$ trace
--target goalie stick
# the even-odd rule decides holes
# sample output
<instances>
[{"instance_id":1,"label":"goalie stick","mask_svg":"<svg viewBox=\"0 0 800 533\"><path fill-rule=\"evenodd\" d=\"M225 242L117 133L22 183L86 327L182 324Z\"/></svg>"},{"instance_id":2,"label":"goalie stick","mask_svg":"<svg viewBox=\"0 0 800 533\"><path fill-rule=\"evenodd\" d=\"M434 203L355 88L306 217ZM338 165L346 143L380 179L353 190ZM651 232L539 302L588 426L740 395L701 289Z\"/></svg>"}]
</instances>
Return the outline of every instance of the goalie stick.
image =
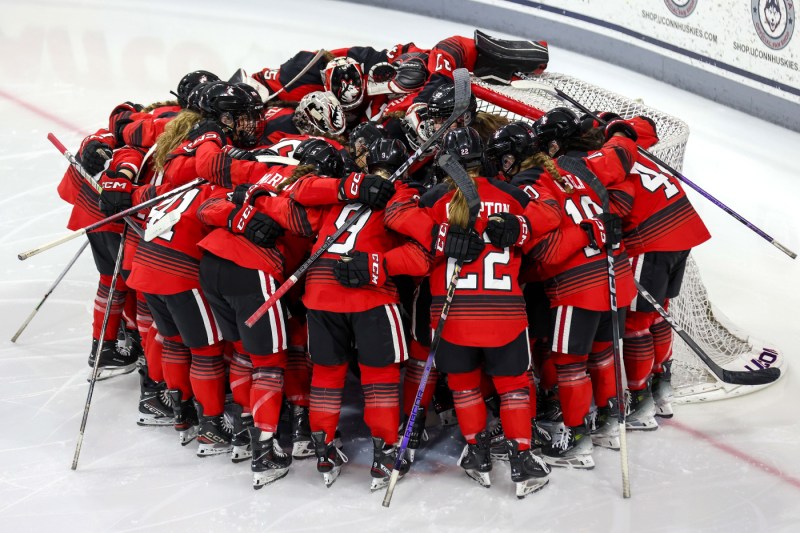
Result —
<instances>
[{"instance_id":1,"label":"goalie stick","mask_svg":"<svg viewBox=\"0 0 800 533\"><path fill-rule=\"evenodd\" d=\"M85 169L81 163L79 163L72 153L60 142L53 133L48 133L47 138L69 162L76 170L94 189L100 195L102 192L102 187ZM136 232L140 237L144 237L144 233L136 223L128 217L124 217L124 220L132 230Z\"/></svg>"},{"instance_id":2,"label":"goalie stick","mask_svg":"<svg viewBox=\"0 0 800 533\"><path fill-rule=\"evenodd\" d=\"M421 378L409 418L407 422L403 437L397 452L397 458L395 462L382 504L385 507L389 507L396 484L399 478L399 470L409 441L416 417L419 413L421 401L433 363L457 285L463 262L457 260L450 278L445 299L437 326L432 336L430 349ZM473 227L481 208L480 198L475 185L461 165L449 154L445 154L438 159L439 165L453 180L466 199L469 210L468 229Z\"/></svg>"},{"instance_id":3,"label":"goalie stick","mask_svg":"<svg viewBox=\"0 0 800 533\"><path fill-rule=\"evenodd\" d=\"M622 355L619 311L617 305L615 262L612 246L607 244L605 248L608 266L607 268L609 288L610 310L612 319L613 349L613 356L615 368L616 390L616 397L618 404L618 423L619 427L623 498L631 497L625 417L625 405L622 388ZM578 177L596 192L600 196L603 212L610 213L608 191L593 172L585 166L584 162L563 155L558 160L558 165L564 170Z\"/></svg>"},{"instance_id":4,"label":"goalie stick","mask_svg":"<svg viewBox=\"0 0 800 533\"><path fill-rule=\"evenodd\" d=\"M638 151L649 159L663 168L737 220L791 258L796 260L797 254L776 240L768 234L750 222L719 200L693 182L649 151L637 145ZM589 115L599 123L603 125L607 123L586 107L569 95L555 87L532 79L521 73L516 75L524 79L512 81L511 86L516 88L540 90L572 104L581 111Z\"/></svg>"},{"instance_id":5,"label":"goalie stick","mask_svg":"<svg viewBox=\"0 0 800 533\"><path fill-rule=\"evenodd\" d=\"M453 72L455 90L453 111L441 128L434 133L390 176L389 181L394 181L405 173L408 168L426 151L445 134L451 125L468 109L471 93L471 83L469 71L461 67ZM365 214L371 210L368 206L363 205L355 213L330 236L326 240L321 247L308 258L275 292L267 301L263 304L245 321L245 325L250 328L289 290L318 258L324 253L352 226Z\"/></svg>"},{"instance_id":6,"label":"goalie stick","mask_svg":"<svg viewBox=\"0 0 800 533\"><path fill-rule=\"evenodd\" d=\"M32 249L18 254L18 260L25 260L33 256L64 243L72 240L109 223L114 222L139 211L155 205L166 199L182 193L207 181L199 177L194 180L149 200L82 228L74 231L64 236Z\"/></svg>"},{"instance_id":7,"label":"goalie stick","mask_svg":"<svg viewBox=\"0 0 800 533\"><path fill-rule=\"evenodd\" d=\"M781 376L780 368L767 368L750 371L734 371L725 369L718 365L691 337L640 283L634 279L638 291L657 311L661 316L699 357L719 380L725 383L739 385L765 385L775 381Z\"/></svg>"}]
</instances>

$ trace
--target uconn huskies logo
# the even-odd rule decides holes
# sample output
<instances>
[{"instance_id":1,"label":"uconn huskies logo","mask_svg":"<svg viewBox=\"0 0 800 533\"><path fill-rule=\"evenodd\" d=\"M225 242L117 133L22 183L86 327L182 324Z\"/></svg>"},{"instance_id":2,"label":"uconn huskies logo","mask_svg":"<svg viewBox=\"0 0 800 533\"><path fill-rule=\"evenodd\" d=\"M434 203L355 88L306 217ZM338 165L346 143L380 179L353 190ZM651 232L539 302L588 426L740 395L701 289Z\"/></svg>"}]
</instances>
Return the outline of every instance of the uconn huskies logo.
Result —
<instances>
[{"instance_id":1,"label":"uconn huskies logo","mask_svg":"<svg viewBox=\"0 0 800 533\"><path fill-rule=\"evenodd\" d=\"M699 0L665 0L665 5L671 13L677 17L682 18L688 17L696 8Z\"/></svg>"},{"instance_id":2,"label":"uconn huskies logo","mask_svg":"<svg viewBox=\"0 0 800 533\"><path fill-rule=\"evenodd\" d=\"M795 23L795 14L793 0L751 0L752 17L756 32L763 43L771 49L778 50L787 46L792 37Z\"/></svg>"},{"instance_id":3,"label":"uconn huskies logo","mask_svg":"<svg viewBox=\"0 0 800 533\"><path fill-rule=\"evenodd\" d=\"M748 370L753 371L768 368L778 359L778 352L768 348L764 348L758 357L759 358L754 358L744 367Z\"/></svg>"}]
</instances>

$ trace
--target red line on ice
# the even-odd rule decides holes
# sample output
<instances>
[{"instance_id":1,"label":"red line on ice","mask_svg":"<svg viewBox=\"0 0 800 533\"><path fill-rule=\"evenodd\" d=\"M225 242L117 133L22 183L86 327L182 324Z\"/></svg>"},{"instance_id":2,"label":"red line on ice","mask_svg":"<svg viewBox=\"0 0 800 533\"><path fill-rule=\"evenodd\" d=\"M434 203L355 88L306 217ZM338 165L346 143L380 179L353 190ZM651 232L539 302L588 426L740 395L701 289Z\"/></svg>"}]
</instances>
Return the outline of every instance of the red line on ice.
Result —
<instances>
[{"instance_id":1,"label":"red line on ice","mask_svg":"<svg viewBox=\"0 0 800 533\"><path fill-rule=\"evenodd\" d=\"M50 112L42 108L38 107L19 98L12 94L0 89L0 96L29 111L64 128L82 135L86 135L85 129L77 126Z\"/></svg>"},{"instance_id":2,"label":"red line on ice","mask_svg":"<svg viewBox=\"0 0 800 533\"><path fill-rule=\"evenodd\" d=\"M710 436L677 421L673 419L667 422L668 425L705 441L714 447L755 467L793 486L800 490L800 479L794 477L785 473L773 466L742 451L725 444L717 440Z\"/></svg>"}]
</instances>

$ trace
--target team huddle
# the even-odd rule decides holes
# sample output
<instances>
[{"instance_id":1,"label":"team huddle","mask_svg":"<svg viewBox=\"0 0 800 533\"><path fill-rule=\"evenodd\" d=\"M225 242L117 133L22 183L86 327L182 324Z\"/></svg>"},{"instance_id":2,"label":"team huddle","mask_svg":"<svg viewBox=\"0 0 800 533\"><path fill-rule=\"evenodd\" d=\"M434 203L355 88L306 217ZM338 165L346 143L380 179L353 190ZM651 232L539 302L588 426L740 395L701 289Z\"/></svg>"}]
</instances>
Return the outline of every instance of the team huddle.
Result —
<instances>
[{"instance_id":1,"label":"team huddle","mask_svg":"<svg viewBox=\"0 0 800 533\"><path fill-rule=\"evenodd\" d=\"M549 59L546 42L502 41L476 31L474 38L453 36L426 50L408 42L383 51L367 46L299 53L279 66L248 75L241 68L226 82L208 71L192 71L179 80L174 100L142 106L128 101L112 110L107 127L84 139L76 159L100 184L100 192L73 167L66 172L57 191L73 208L68 227L76 230L112 216L114 220L87 234L100 278L95 302L90 363L98 380L140 371L139 425L174 427L183 446L197 440L197 456L228 454L234 463L250 460L254 489L287 476L293 459L315 458L325 485L333 484L347 460L338 428L347 373L361 380L363 416L375 446L369 477L372 491L387 487L393 470L405 476L426 441L427 409L435 410L442 425L458 425L466 444L457 462L471 479L489 488L493 461L508 461L518 498L544 488L554 467L593 469L593 446L620 449L619 410L629 430L657 430L657 417L671 417L671 327L637 291L637 282L664 307L678 295L689 250L711 237L676 178L636 150L658 143L657 125L648 117L621 117L604 109L581 117L569 107L555 107L536 120L513 120L478 109L476 97L458 88L459 68L494 84L544 72ZM621 405L614 353L614 324L618 322L627 388ZM608 254L613 258L616 307L612 304ZM288 421L291 435L278 435L280 420ZM424 372L433 344L434 370ZM408 428L407 449L399 443Z\"/></svg>"}]
</instances>

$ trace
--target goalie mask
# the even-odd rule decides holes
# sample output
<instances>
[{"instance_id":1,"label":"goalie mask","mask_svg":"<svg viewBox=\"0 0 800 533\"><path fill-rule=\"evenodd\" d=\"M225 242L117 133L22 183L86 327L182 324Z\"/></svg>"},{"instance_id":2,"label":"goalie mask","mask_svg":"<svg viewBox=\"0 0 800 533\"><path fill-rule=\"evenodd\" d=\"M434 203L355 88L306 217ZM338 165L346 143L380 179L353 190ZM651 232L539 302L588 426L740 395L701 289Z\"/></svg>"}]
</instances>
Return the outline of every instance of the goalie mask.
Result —
<instances>
[{"instance_id":1,"label":"goalie mask","mask_svg":"<svg viewBox=\"0 0 800 533\"><path fill-rule=\"evenodd\" d=\"M364 77L361 64L349 57L339 57L330 61L322 72L322 79L325 90L331 92L341 103L342 108L346 111L351 111L362 103L365 91Z\"/></svg>"},{"instance_id":2,"label":"goalie mask","mask_svg":"<svg viewBox=\"0 0 800 533\"><path fill-rule=\"evenodd\" d=\"M304 96L299 103L295 111L294 116L296 126L304 133L312 135L341 135L345 130L346 122L342 106L331 92L315 91Z\"/></svg>"},{"instance_id":3,"label":"goalie mask","mask_svg":"<svg viewBox=\"0 0 800 533\"><path fill-rule=\"evenodd\" d=\"M538 151L536 134L531 125L525 122L519 121L504 126L497 130L488 141L485 153L486 159L494 165L506 178L510 179L519 171L520 165L523 161Z\"/></svg>"},{"instance_id":4,"label":"goalie mask","mask_svg":"<svg viewBox=\"0 0 800 533\"><path fill-rule=\"evenodd\" d=\"M197 86L211 82L220 81L219 77L212 73L204 70L198 70L186 74L180 81L177 87L177 92L170 91L177 99L179 105L183 108L188 108L188 96Z\"/></svg>"},{"instance_id":5,"label":"goalie mask","mask_svg":"<svg viewBox=\"0 0 800 533\"><path fill-rule=\"evenodd\" d=\"M344 170L344 161L339 151L323 139L311 137L301 142L293 152L293 157L299 161L298 166L303 165L313 165L316 169L318 175L336 178L341 178Z\"/></svg>"}]
</instances>

